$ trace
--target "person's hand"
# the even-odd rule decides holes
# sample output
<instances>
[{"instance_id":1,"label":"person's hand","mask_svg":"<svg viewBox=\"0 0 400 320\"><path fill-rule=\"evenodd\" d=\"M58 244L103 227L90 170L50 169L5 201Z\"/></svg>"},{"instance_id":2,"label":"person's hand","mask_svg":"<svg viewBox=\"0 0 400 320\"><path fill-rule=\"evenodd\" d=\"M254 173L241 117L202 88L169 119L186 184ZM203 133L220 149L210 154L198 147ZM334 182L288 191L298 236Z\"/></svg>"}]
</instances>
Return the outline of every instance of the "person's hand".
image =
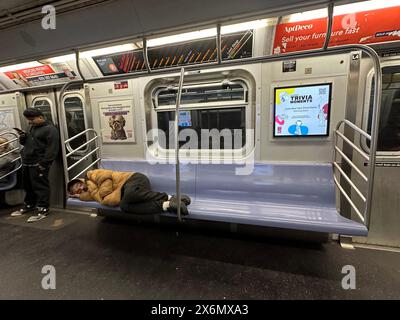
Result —
<instances>
[{"instance_id":1,"label":"person's hand","mask_svg":"<svg viewBox=\"0 0 400 320\"><path fill-rule=\"evenodd\" d=\"M46 166L45 168L44 166L39 164L38 166L39 170L43 172L44 171L46 170Z\"/></svg>"}]
</instances>

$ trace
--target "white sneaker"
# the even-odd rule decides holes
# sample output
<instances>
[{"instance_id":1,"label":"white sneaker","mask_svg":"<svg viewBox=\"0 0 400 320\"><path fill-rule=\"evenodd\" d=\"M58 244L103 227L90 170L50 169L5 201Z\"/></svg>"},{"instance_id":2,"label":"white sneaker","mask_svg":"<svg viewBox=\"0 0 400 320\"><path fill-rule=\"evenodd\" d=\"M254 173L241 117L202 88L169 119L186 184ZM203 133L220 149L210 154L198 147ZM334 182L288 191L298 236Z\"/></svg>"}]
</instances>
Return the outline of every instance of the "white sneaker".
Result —
<instances>
[{"instance_id":1,"label":"white sneaker","mask_svg":"<svg viewBox=\"0 0 400 320\"><path fill-rule=\"evenodd\" d=\"M28 223L35 222L42 220L42 219L46 218L47 215L45 214L38 214L33 216L32 216L27 219L27 221Z\"/></svg>"},{"instance_id":2,"label":"white sneaker","mask_svg":"<svg viewBox=\"0 0 400 320\"><path fill-rule=\"evenodd\" d=\"M14 217L18 217L21 216L26 213L29 212L36 210L36 207L34 206L25 205L25 207L11 213L10 216Z\"/></svg>"},{"instance_id":3,"label":"white sneaker","mask_svg":"<svg viewBox=\"0 0 400 320\"><path fill-rule=\"evenodd\" d=\"M49 210L48 208L40 207L38 209L38 214L36 215L34 215L28 218L27 222L29 223L31 222L35 222L39 221L43 219L49 214Z\"/></svg>"}]
</instances>

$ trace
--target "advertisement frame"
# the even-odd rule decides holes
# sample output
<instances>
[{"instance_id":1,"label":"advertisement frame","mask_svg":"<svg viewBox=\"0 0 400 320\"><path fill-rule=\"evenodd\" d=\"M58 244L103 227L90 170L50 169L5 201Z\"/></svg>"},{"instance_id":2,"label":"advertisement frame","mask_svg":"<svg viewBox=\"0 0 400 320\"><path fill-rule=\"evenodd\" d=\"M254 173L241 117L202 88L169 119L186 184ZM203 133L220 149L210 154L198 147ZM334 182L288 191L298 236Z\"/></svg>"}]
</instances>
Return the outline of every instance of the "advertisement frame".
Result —
<instances>
[{"instance_id":1,"label":"advertisement frame","mask_svg":"<svg viewBox=\"0 0 400 320\"><path fill-rule=\"evenodd\" d=\"M332 96L333 82L328 82L326 83L319 83L305 84L288 86L278 87L274 87L273 94L273 109L272 111L273 131L272 135L273 139L291 139L295 138L299 139L310 138L326 138L330 136L330 123L332 103ZM276 129L276 123L275 119L276 115L276 94L277 90L286 89L297 88L312 87L317 86L329 86L328 110L327 119L326 134L302 135L275 135Z\"/></svg>"}]
</instances>

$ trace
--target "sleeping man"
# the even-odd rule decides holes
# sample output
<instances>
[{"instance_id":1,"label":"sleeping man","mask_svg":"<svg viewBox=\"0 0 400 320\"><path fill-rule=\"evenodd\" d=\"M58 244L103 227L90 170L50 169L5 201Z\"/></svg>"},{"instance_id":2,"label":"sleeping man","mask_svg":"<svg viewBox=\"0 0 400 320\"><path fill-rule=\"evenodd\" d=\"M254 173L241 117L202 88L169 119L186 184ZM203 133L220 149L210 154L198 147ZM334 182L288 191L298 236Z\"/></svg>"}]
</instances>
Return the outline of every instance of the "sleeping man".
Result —
<instances>
[{"instance_id":1,"label":"sleeping man","mask_svg":"<svg viewBox=\"0 0 400 320\"><path fill-rule=\"evenodd\" d=\"M152 191L149 180L144 174L137 172L123 172L101 169L87 171L86 179L74 179L69 182L67 188L70 197L78 198L83 201L96 201L103 205L112 207L119 206L123 212L141 215L152 214L158 214L164 212L177 212L177 198L174 196L170 196L166 193ZM186 195L182 195L180 207L182 215L187 215L188 211L187 206L191 203L191 199Z\"/></svg>"}]
</instances>

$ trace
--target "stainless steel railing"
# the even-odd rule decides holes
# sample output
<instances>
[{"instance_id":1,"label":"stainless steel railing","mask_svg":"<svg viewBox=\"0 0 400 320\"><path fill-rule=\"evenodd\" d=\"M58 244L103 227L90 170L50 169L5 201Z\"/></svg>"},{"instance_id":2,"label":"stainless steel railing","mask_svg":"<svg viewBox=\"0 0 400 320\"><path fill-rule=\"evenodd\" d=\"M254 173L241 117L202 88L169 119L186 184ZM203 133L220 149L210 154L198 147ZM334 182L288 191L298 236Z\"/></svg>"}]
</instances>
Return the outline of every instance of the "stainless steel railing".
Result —
<instances>
[{"instance_id":1,"label":"stainless steel railing","mask_svg":"<svg viewBox=\"0 0 400 320\"><path fill-rule=\"evenodd\" d=\"M348 202L356 213L357 215L364 224L368 226L371 208L370 193L371 188L373 188L373 175L371 175L371 171L373 171L375 166L375 157L372 157L359 148L356 144L346 137L340 130L341 127L347 126L371 142L371 135L370 135L350 121L348 120L342 120L337 124L335 132L333 168L337 170L334 174L334 181L340 192ZM364 174L360 168L339 148L338 144L339 140L348 145L366 160L370 169L368 174ZM351 179L344 171L341 165L341 163L337 162L338 156L348 164L362 179L368 190L367 195L364 195L358 186L354 182L355 179ZM336 172L338 172L340 177L343 177L349 184L352 190L354 190L363 203L363 209L360 209L354 202L351 196L345 190L336 176Z\"/></svg>"},{"instance_id":2,"label":"stainless steel railing","mask_svg":"<svg viewBox=\"0 0 400 320\"><path fill-rule=\"evenodd\" d=\"M74 136L64 141L65 150L69 150L65 147L72 141L83 135L90 137L87 141L78 147L66 154L64 161L64 165L65 175L68 179L68 181L78 178L82 174L95 165L101 161L101 150L98 133L93 129L89 128ZM73 165L68 166L67 163L68 158L91 143L94 144L93 150L83 156L77 161L72 164ZM85 161L91 159L93 161L83 170L70 179L70 171L77 166ZM90 136L90 135L94 136L91 139ZM92 155L95 155L94 160Z\"/></svg>"},{"instance_id":3,"label":"stainless steel railing","mask_svg":"<svg viewBox=\"0 0 400 320\"><path fill-rule=\"evenodd\" d=\"M5 136L11 136L15 137L1 144L0 143L0 147L17 142L17 146L14 148L0 155L0 159L7 156L7 155L12 154L16 152L18 152L18 157L17 157L10 161L10 163L14 163L18 161L19 161L19 164L11 171L4 175L0 176L0 180L1 180L14 173L19 170L22 166L22 162L21 157L19 154L20 148L19 140L19 136L15 133L11 131L7 131L0 133L0 137Z\"/></svg>"}]
</instances>

